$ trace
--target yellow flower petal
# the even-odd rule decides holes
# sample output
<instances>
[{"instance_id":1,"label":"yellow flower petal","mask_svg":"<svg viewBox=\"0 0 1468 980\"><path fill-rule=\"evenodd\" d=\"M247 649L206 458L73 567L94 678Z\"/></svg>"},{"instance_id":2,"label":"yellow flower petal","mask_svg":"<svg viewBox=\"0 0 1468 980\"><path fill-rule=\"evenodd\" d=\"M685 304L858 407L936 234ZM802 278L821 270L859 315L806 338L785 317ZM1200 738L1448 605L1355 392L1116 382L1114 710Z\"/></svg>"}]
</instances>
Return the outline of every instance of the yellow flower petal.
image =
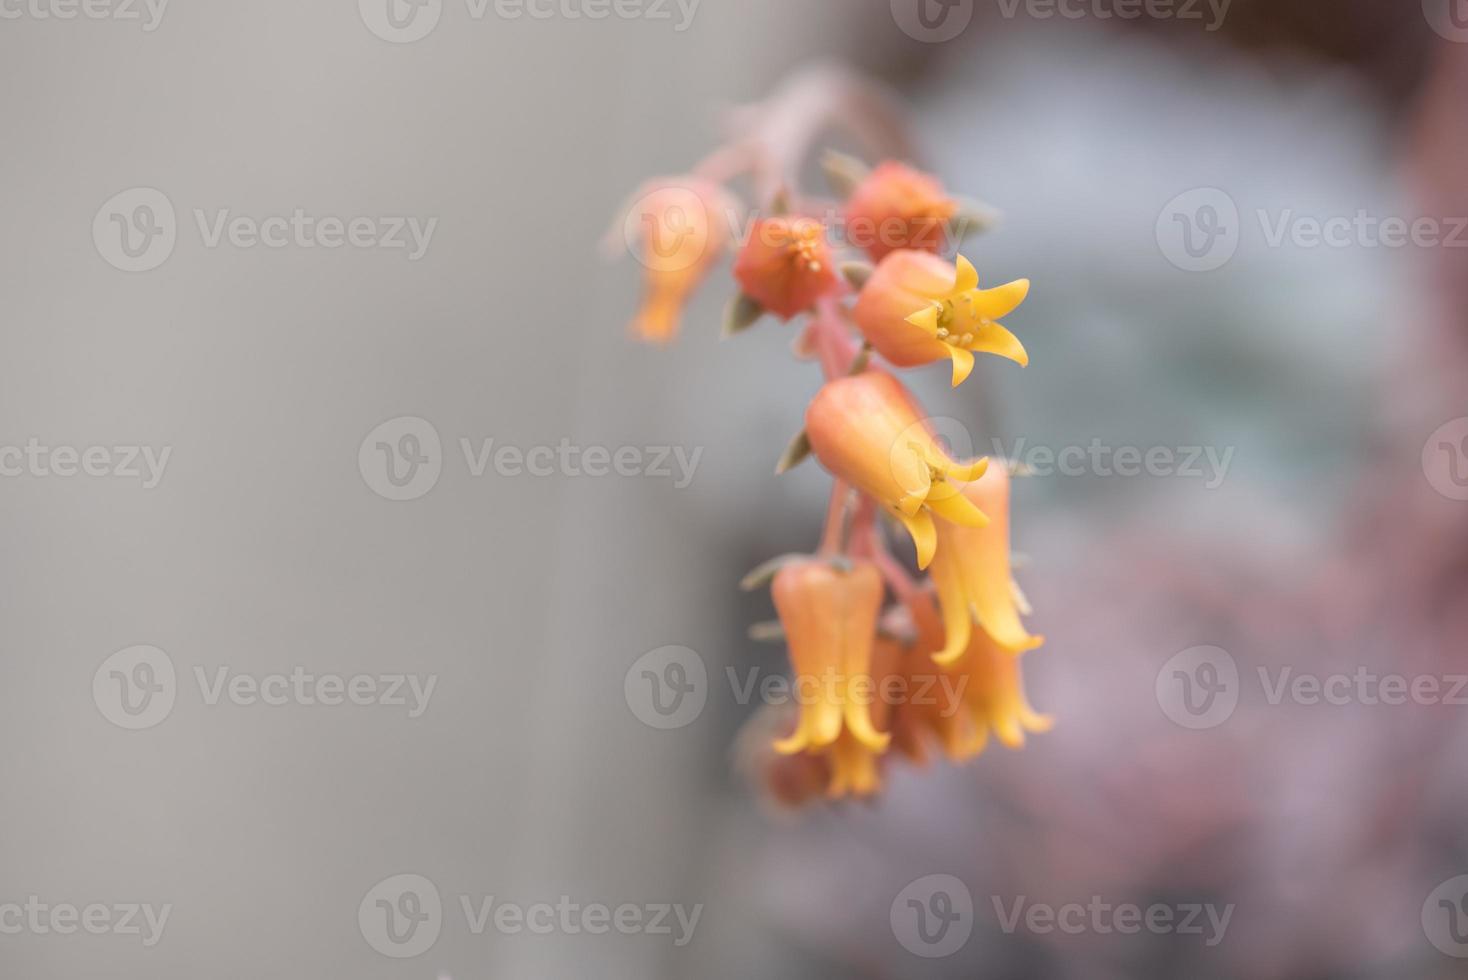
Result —
<instances>
[{"instance_id":1,"label":"yellow flower petal","mask_svg":"<svg viewBox=\"0 0 1468 980\"><path fill-rule=\"evenodd\" d=\"M959 255L956 260L956 279L953 292L961 293L977 289L979 285L979 276L974 266L966 257Z\"/></svg>"},{"instance_id":2,"label":"yellow flower petal","mask_svg":"<svg viewBox=\"0 0 1468 980\"><path fill-rule=\"evenodd\" d=\"M991 289L978 291L976 300L977 314L987 319L999 319L1014 311L1026 298L1030 287L1030 281L1026 279L1019 279Z\"/></svg>"},{"instance_id":3,"label":"yellow flower petal","mask_svg":"<svg viewBox=\"0 0 1468 980\"><path fill-rule=\"evenodd\" d=\"M989 517L971 501L955 486L946 483L934 488L927 501L928 507L938 516L950 522L964 527L983 528L989 524Z\"/></svg>"},{"instance_id":4,"label":"yellow flower petal","mask_svg":"<svg viewBox=\"0 0 1468 980\"><path fill-rule=\"evenodd\" d=\"M907 322L923 329L932 334L936 334L938 327L938 310L936 306L929 305L905 318Z\"/></svg>"},{"instance_id":5,"label":"yellow flower petal","mask_svg":"<svg viewBox=\"0 0 1468 980\"><path fill-rule=\"evenodd\" d=\"M936 529L932 516L924 510L920 510L916 513L911 515L898 512L899 519L912 537L917 554L917 562L920 569L926 569L933 559L936 549Z\"/></svg>"},{"instance_id":6,"label":"yellow flower petal","mask_svg":"<svg viewBox=\"0 0 1468 980\"><path fill-rule=\"evenodd\" d=\"M952 361L952 387L957 388L969 376L974 366L975 360L974 355L969 351L959 347L948 345L948 351Z\"/></svg>"},{"instance_id":7,"label":"yellow flower petal","mask_svg":"<svg viewBox=\"0 0 1468 980\"><path fill-rule=\"evenodd\" d=\"M938 665L948 666L959 660L967 649L972 631L971 613L964 588L961 570L951 547L944 547L935 558L931 573L937 588L944 627L945 641L943 649L933 654L933 659Z\"/></svg>"},{"instance_id":8,"label":"yellow flower petal","mask_svg":"<svg viewBox=\"0 0 1468 980\"><path fill-rule=\"evenodd\" d=\"M974 351L995 354L1009 359L1023 366L1027 366L1029 360L1027 352L1019 340L1001 324L996 322L990 322L979 325L975 340L969 348Z\"/></svg>"}]
</instances>

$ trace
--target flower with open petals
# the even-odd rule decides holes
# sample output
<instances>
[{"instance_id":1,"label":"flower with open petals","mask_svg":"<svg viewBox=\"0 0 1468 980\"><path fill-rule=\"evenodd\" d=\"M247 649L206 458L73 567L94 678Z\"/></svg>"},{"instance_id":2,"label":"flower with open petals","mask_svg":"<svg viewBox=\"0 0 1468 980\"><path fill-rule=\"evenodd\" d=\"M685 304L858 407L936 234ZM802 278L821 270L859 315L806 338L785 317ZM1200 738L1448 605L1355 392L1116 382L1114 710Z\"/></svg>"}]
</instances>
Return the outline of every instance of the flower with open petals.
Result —
<instances>
[{"instance_id":1,"label":"flower with open petals","mask_svg":"<svg viewBox=\"0 0 1468 980\"><path fill-rule=\"evenodd\" d=\"M1021 342L997 320L1020 306L1029 291L1029 280L1022 279L989 289L979 289L979 276L971 263L961 255L953 264L929 253L908 250L892 252L880 263L862 289L852 315L866 340L885 358L898 367L913 367L944 359L952 360L952 386L959 386L973 370L975 353L992 353L1026 366L1029 358Z\"/></svg>"},{"instance_id":2,"label":"flower with open petals","mask_svg":"<svg viewBox=\"0 0 1468 980\"><path fill-rule=\"evenodd\" d=\"M939 444L915 401L897 379L883 372L869 371L828 382L812 401L806 412L806 433L813 453L828 471L876 499L904 524L914 540L920 568L927 568L939 543L934 518L980 528L988 519L960 490L962 485L981 476L989 463L985 457L960 464L949 456Z\"/></svg>"},{"instance_id":3,"label":"flower with open petals","mask_svg":"<svg viewBox=\"0 0 1468 980\"><path fill-rule=\"evenodd\" d=\"M963 488L963 495L991 519L982 529L942 523L938 528L939 545L932 569L944 620L945 643L934 659L941 664L956 662L968 647L974 619L996 645L1014 655L1040 646L1045 638L1029 634L1020 619L1019 603L1011 572L1010 553L1009 503L1011 478L1006 466L995 466Z\"/></svg>"},{"instance_id":4,"label":"flower with open petals","mask_svg":"<svg viewBox=\"0 0 1468 980\"><path fill-rule=\"evenodd\" d=\"M863 249L877 262L896 249L910 249L932 252L940 252L946 242L948 225L960 208L958 202L947 194L936 178L900 163L888 161L875 168L856 187L844 206L848 238L852 244Z\"/></svg>"},{"instance_id":5,"label":"flower with open petals","mask_svg":"<svg viewBox=\"0 0 1468 980\"><path fill-rule=\"evenodd\" d=\"M880 575L872 564L860 561L845 571L822 558L789 562L776 573L772 583L772 597L788 643L800 713L795 732L775 745L782 755L832 747L845 732L869 750L885 751L890 736L877 730L871 711L874 702L871 672L874 639L884 591Z\"/></svg>"},{"instance_id":6,"label":"flower with open petals","mask_svg":"<svg viewBox=\"0 0 1468 980\"><path fill-rule=\"evenodd\" d=\"M641 339L656 342L670 342L678 333L683 309L721 253L729 236L728 195L719 184L689 176L655 182L651 190L639 197L628 212L624 228L628 242L636 247L639 260L644 267L644 298L631 326L634 334Z\"/></svg>"},{"instance_id":7,"label":"flower with open petals","mask_svg":"<svg viewBox=\"0 0 1468 980\"><path fill-rule=\"evenodd\" d=\"M839 291L841 287L823 225L813 218L773 217L756 221L734 264L733 273L744 293L766 310L786 320L812 308L818 299Z\"/></svg>"}]
</instances>

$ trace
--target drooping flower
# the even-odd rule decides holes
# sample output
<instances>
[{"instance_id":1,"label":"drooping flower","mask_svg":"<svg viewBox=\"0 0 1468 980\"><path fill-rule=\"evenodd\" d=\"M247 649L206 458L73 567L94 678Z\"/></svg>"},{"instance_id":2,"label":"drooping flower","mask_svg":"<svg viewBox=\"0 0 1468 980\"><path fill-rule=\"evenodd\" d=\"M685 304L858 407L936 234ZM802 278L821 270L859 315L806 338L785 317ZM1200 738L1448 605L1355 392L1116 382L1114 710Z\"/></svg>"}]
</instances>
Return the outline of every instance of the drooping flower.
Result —
<instances>
[{"instance_id":1,"label":"drooping flower","mask_svg":"<svg viewBox=\"0 0 1468 980\"><path fill-rule=\"evenodd\" d=\"M985 457L959 464L939 444L918 405L897 379L883 372L871 371L828 382L812 401L806 412L806 434L815 456L827 470L874 498L903 523L913 538L920 568L927 568L939 543L934 518L980 528L988 519L960 490L961 486L983 474L989 462Z\"/></svg>"},{"instance_id":2,"label":"drooping flower","mask_svg":"<svg viewBox=\"0 0 1468 980\"><path fill-rule=\"evenodd\" d=\"M1026 743L1026 733L1045 733L1053 728L1053 720L1048 716L1037 713L1029 704L1024 692L1019 657L1000 647L983 630L973 632L969 646L956 666L967 680L961 695L962 710L957 715L958 724L951 729L946 751L952 760L959 761L978 755L985 748L991 731L1006 748L1019 749Z\"/></svg>"},{"instance_id":3,"label":"drooping flower","mask_svg":"<svg viewBox=\"0 0 1468 980\"><path fill-rule=\"evenodd\" d=\"M687 176L653 182L652 189L638 198L628 212L624 226L627 241L636 248L639 261L644 267L644 297L631 326L632 332L643 341L668 342L677 335L684 307L724 248L729 235L729 197L720 185L697 177Z\"/></svg>"},{"instance_id":4,"label":"drooping flower","mask_svg":"<svg viewBox=\"0 0 1468 980\"><path fill-rule=\"evenodd\" d=\"M889 161L876 166L855 188L845 205L848 241L867 252L875 262L897 249L911 249L934 253L941 251L947 240L949 223L959 211L959 203L947 194L937 178L900 163Z\"/></svg>"},{"instance_id":5,"label":"drooping flower","mask_svg":"<svg viewBox=\"0 0 1468 980\"><path fill-rule=\"evenodd\" d=\"M781 216L756 221L734 264L733 273L743 292L766 310L785 320L811 309L819 299L839 291L841 286L823 224L813 218Z\"/></svg>"},{"instance_id":6,"label":"drooping flower","mask_svg":"<svg viewBox=\"0 0 1468 980\"><path fill-rule=\"evenodd\" d=\"M934 659L941 664L954 663L968 647L974 619L995 644L1014 655L1040 646L1045 638L1029 634L1021 620L1010 560L1010 475L1006 466L994 466L963 488L963 495L990 518L983 528L963 527L943 522L937 527L939 542L932 570L943 615L945 643Z\"/></svg>"},{"instance_id":7,"label":"drooping flower","mask_svg":"<svg viewBox=\"0 0 1468 980\"><path fill-rule=\"evenodd\" d=\"M937 664L930 655L941 645L944 633L930 592L925 590L906 599L906 611L917 626L916 641L906 655L902 671L913 697L895 706L891 719L894 750L921 766L929 761L929 744L936 744L951 761L960 762L980 754L992 731L1006 747L1019 748L1024 744L1026 732L1045 733L1054 725L1050 718L1033 711L1024 695L1019 656L1001 648L982 630L974 632L957 663Z\"/></svg>"},{"instance_id":8,"label":"drooping flower","mask_svg":"<svg viewBox=\"0 0 1468 980\"><path fill-rule=\"evenodd\" d=\"M873 644L884 591L880 575L871 563L857 562L846 571L821 558L791 562L777 571L772 584L772 597L788 643L800 713L795 732L775 745L782 755L832 747L844 732L864 747L879 752L886 749L890 736L877 730L872 714L872 668Z\"/></svg>"},{"instance_id":9,"label":"drooping flower","mask_svg":"<svg viewBox=\"0 0 1468 980\"><path fill-rule=\"evenodd\" d=\"M879 749L861 739L850 729L844 729L836 741L823 754L828 757L830 777L825 794L828 798L836 799L848 796L869 797L881 789L882 760L890 742L890 731L893 706L888 683L896 673L902 651L896 641L889 637L879 635L874 638L870 670L872 703L870 714L873 727L884 734L884 742Z\"/></svg>"},{"instance_id":10,"label":"drooping flower","mask_svg":"<svg viewBox=\"0 0 1468 980\"><path fill-rule=\"evenodd\" d=\"M952 361L952 385L959 386L973 370L975 353L992 353L1026 366L1029 358L1021 342L997 320L1015 310L1027 296L1030 281L1022 279L989 289L980 289L977 270L961 255L954 264L925 252L905 250L890 253L878 266L862 289L852 314L860 331L881 355L898 367L914 367L947 358Z\"/></svg>"}]
</instances>

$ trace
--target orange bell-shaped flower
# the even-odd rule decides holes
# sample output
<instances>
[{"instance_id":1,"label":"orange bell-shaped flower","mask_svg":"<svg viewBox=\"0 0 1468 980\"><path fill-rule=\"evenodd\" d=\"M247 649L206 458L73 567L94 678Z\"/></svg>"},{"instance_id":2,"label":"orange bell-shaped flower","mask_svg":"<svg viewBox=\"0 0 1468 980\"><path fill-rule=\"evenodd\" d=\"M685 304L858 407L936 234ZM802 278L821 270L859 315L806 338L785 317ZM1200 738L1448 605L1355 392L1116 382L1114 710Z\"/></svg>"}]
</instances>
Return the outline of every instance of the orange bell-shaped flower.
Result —
<instances>
[{"instance_id":1,"label":"orange bell-shaped flower","mask_svg":"<svg viewBox=\"0 0 1468 980\"><path fill-rule=\"evenodd\" d=\"M1012 576L1010 550L1010 474L1005 466L996 466L963 488L963 495L990 518L989 523L981 529L942 523L936 528L939 541L931 575L936 584L944 622L945 643L934 659L941 664L957 662L969 645L973 619L997 646L1015 655L1042 645L1044 638L1030 634L1021 623L1018 598Z\"/></svg>"},{"instance_id":2,"label":"orange bell-shaped flower","mask_svg":"<svg viewBox=\"0 0 1468 980\"><path fill-rule=\"evenodd\" d=\"M937 441L920 408L897 379L886 373L870 371L828 382L812 401L806 412L806 433L813 452L828 471L864 492L889 509L907 528L915 543L920 567L928 567L938 543L934 518L979 528L988 522L984 514L960 491L963 484L983 474L989 462L983 458L963 463L953 460Z\"/></svg>"},{"instance_id":3,"label":"orange bell-shaped flower","mask_svg":"<svg viewBox=\"0 0 1468 980\"><path fill-rule=\"evenodd\" d=\"M820 558L792 562L779 569L772 582L772 597L788 643L800 713L795 732L775 745L778 752L788 754L831 747L845 731L863 746L878 752L886 749L890 737L877 729L872 713L874 682L871 676L874 638L884 590L877 568L862 561L845 571Z\"/></svg>"}]
</instances>

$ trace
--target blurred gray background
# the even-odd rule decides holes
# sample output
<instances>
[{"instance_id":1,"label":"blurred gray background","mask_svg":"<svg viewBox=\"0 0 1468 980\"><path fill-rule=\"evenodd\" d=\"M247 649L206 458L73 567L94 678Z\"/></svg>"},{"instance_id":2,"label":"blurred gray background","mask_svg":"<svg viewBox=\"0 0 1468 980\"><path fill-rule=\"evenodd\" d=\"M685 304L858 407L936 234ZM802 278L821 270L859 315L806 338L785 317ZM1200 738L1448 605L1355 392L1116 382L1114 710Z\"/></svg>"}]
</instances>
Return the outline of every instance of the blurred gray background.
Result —
<instances>
[{"instance_id":1,"label":"blurred gray background","mask_svg":"<svg viewBox=\"0 0 1468 980\"><path fill-rule=\"evenodd\" d=\"M938 871L964 875L989 918L983 818L924 824L922 814L955 813L998 763L901 776L888 804L796 820L772 818L734 774L730 746L747 713L721 680L726 665L779 669L778 651L743 639L768 605L733 591L740 574L769 555L814 546L826 484L814 465L776 481L770 471L819 379L787 354L792 329L773 324L721 345L715 324L731 283L716 271L674 347L653 350L627 341L639 267L603 261L594 247L625 197L646 177L683 171L715 144L717 110L759 98L797 66L835 57L872 74L906 98L927 162L952 186L998 205L1006 222L970 252L988 280L1032 277L1036 289L1013 323L1034 359L1025 374L987 366L977 379L1004 414L980 419L981 400L920 372L916 388L987 441L1233 447L1232 469L1219 489L1188 480L1040 479L1021 485L1019 545L1048 646L1031 675L1035 704L1061 718L1056 735L1001 764L1043 785L1106 765L1084 754L1105 743L1123 765L1147 739L1184 745L1150 699L1156 668L1183 647L1222 640L1276 586L1220 584L1222 610L1150 632L1126 611L1156 598L1112 540L1140 526L1152 548L1207 576L1245 554L1291 584L1340 559L1362 471L1388 457L1412 481L1423 438L1461 406L1461 391L1401 382L1456 299L1426 283L1437 259L1381 249L1271 249L1255 234L1223 270L1183 274L1160 254L1154 226L1170 199L1194 187L1223 187L1243 210L1415 214L1402 168L1433 65L1462 62L1411 4L1237 4L1227 28L979 15L962 39L927 45L900 32L885 0L702 0L684 31L675 3L666 18L504 17L445 0L435 29L409 44L381 38L356 3L172 2L152 31L130 19L40 17L33 3L0 18L0 176L0 447L168 447L162 479L24 472L0 478L0 903L171 906L160 942L125 934L0 933L0 975L31 978L358 977L1104 976L982 930L963 956L937 963L911 957L890 936L887 906L907 880ZM662 935L474 934L459 901L702 906L691 943ZM265 218L299 209L314 217L436 220L421 259L403 249L210 246L195 213ZM701 456L686 488L659 476L473 475L461 446L676 447ZM264 676L310 674L436 677L428 706L209 703L195 673ZM623 683L637 658L668 644L696 649L713 677L707 708L692 725L659 732L630 711ZM421 874L442 897L441 935L421 956L398 960L377 951L357 915L380 881ZM139 644L163 650L177 672L173 710L139 731L114 724L92 687L107 658ZM176 212L177 244L156 269L121 271L92 235L113 197L135 187L160 190ZM358 464L368 434L404 416L425 419L440 439L438 482L414 500L386 500ZM1433 884L1457 872L1439 853L1413 866L1379 959L1349 948L1363 975L1426 975L1444 964L1414 919ZM1314 946L1253 966L1213 959L1233 976L1348 976ZM1297 828L1348 795L1329 780L1281 818ZM1312 622L1295 635L1298 658L1332 652ZM1243 724L1253 761L1289 740ZM1133 976L1169 975L1166 955L1122 962ZM1382 791L1364 770L1342 778L1369 797ZM1112 621L1080 618L1113 591ZM1252 899L1255 922L1272 919L1271 893ZM1068 815L1079 821L1097 799L1079 790ZM1123 735L1106 711L1148 721Z\"/></svg>"}]
</instances>

